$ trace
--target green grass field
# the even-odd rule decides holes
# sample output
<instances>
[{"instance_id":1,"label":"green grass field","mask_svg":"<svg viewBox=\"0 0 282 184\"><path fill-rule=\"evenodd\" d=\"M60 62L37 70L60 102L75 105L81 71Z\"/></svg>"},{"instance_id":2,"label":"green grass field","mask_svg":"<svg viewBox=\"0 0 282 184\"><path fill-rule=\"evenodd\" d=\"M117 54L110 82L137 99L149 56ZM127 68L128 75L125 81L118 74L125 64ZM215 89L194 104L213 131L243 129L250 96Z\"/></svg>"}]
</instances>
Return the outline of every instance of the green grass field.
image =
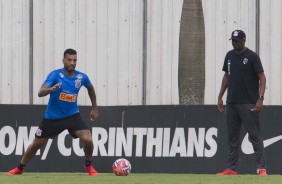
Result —
<instances>
[{"instance_id":1,"label":"green grass field","mask_svg":"<svg viewBox=\"0 0 282 184\"><path fill-rule=\"evenodd\" d=\"M7 176L6 173L0 173L0 183L3 184L54 184L58 183L63 184L86 184L90 183L105 184L282 184L282 176L278 175L269 175L264 177L253 175L222 176L211 175L207 174L136 174L132 173L128 176L116 176L113 174L106 173L102 173L96 177L91 177L84 173L29 173L27 172L22 175L18 176Z\"/></svg>"}]
</instances>

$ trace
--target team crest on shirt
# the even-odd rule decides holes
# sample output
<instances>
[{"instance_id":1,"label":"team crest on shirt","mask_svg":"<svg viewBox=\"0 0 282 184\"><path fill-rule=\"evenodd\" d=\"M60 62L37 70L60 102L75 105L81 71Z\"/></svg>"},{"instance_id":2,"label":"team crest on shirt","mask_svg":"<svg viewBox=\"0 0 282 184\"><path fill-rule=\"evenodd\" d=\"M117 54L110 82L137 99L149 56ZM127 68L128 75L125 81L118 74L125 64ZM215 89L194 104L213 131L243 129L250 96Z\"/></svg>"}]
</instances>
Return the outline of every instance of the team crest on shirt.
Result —
<instances>
[{"instance_id":1,"label":"team crest on shirt","mask_svg":"<svg viewBox=\"0 0 282 184\"><path fill-rule=\"evenodd\" d=\"M244 57L243 64L247 64L248 60L249 59L245 58Z\"/></svg>"},{"instance_id":2,"label":"team crest on shirt","mask_svg":"<svg viewBox=\"0 0 282 184\"><path fill-rule=\"evenodd\" d=\"M75 80L75 86L76 88L80 88L81 86L81 79L84 77L80 74L79 74L75 77L77 77L77 80Z\"/></svg>"},{"instance_id":3,"label":"team crest on shirt","mask_svg":"<svg viewBox=\"0 0 282 184\"><path fill-rule=\"evenodd\" d=\"M82 80L79 79L75 80L75 86L76 88L80 88L81 86L81 81Z\"/></svg>"}]
</instances>

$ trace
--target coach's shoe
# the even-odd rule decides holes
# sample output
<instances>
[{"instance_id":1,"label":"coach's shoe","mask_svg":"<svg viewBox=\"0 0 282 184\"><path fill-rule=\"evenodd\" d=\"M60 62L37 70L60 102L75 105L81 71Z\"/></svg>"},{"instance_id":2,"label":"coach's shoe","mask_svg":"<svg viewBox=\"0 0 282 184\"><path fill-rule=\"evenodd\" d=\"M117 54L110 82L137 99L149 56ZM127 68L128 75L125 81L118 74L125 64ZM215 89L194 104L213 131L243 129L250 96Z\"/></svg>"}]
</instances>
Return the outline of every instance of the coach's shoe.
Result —
<instances>
[{"instance_id":1,"label":"coach's shoe","mask_svg":"<svg viewBox=\"0 0 282 184\"><path fill-rule=\"evenodd\" d=\"M92 165L88 166L85 166L86 171L87 171L90 176L98 176L98 172L94 169Z\"/></svg>"},{"instance_id":2,"label":"coach's shoe","mask_svg":"<svg viewBox=\"0 0 282 184\"><path fill-rule=\"evenodd\" d=\"M256 173L257 171L257 175L262 176L267 176L267 174L266 169L257 169Z\"/></svg>"},{"instance_id":3,"label":"coach's shoe","mask_svg":"<svg viewBox=\"0 0 282 184\"><path fill-rule=\"evenodd\" d=\"M17 167L13 169L8 172L7 171L7 175L19 175L23 174L24 170L17 169L19 168Z\"/></svg>"},{"instance_id":4,"label":"coach's shoe","mask_svg":"<svg viewBox=\"0 0 282 184\"><path fill-rule=\"evenodd\" d=\"M226 169L222 172L217 173L216 175L237 175L237 172L232 170L229 168Z\"/></svg>"}]
</instances>

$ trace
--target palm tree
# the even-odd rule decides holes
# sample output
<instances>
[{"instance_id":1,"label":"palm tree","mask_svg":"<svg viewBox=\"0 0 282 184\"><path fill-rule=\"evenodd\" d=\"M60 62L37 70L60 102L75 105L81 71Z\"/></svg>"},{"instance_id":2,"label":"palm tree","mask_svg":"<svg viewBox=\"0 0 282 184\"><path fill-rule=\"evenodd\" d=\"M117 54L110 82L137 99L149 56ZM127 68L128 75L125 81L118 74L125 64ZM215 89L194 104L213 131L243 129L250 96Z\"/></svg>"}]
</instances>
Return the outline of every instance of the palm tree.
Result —
<instances>
[{"instance_id":1,"label":"palm tree","mask_svg":"<svg viewBox=\"0 0 282 184\"><path fill-rule=\"evenodd\" d=\"M204 19L202 5L202 0L184 0L183 5L181 18L179 46L179 62L178 75L179 97L180 104L204 104L205 73L205 36Z\"/></svg>"}]
</instances>

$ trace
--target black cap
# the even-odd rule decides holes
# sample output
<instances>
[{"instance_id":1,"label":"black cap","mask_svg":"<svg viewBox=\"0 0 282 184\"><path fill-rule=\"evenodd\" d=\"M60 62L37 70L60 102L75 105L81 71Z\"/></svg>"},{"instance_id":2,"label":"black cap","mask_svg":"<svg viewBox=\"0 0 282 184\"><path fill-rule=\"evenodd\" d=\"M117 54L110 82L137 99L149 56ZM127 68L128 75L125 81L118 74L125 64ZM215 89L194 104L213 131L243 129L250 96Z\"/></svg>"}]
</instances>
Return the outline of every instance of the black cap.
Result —
<instances>
[{"instance_id":1,"label":"black cap","mask_svg":"<svg viewBox=\"0 0 282 184\"><path fill-rule=\"evenodd\" d=\"M234 30L231 35L231 38L229 40L235 39L233 40L243 41L244 40L245 42L246 38L246 35L244 31L240 30Z\"/></svg>"}]
</instances>

